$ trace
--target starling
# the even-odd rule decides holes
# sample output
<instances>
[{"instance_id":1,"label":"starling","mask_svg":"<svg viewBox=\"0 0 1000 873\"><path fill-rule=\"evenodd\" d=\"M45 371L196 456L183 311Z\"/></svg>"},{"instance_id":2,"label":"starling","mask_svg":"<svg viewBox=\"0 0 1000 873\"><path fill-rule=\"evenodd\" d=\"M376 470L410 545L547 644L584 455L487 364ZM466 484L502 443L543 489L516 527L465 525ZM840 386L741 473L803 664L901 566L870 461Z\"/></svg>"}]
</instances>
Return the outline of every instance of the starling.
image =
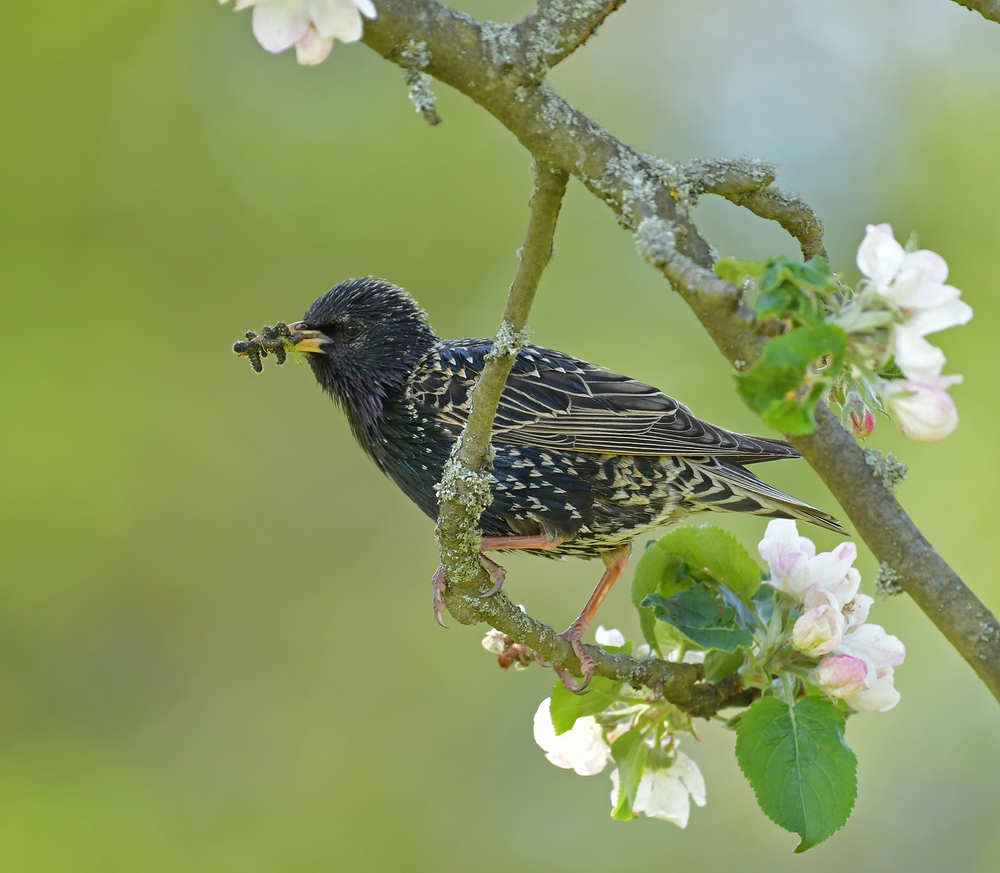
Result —
<instances>
[{"instance_id":1,"label":"starling","mask_svg":"<svg viewBox=\"0 0 1000 873\"><path fill-rule=\"evenodd\" d=\"M594 667L580 640L610 587L624 569L635 537L701 512L745 512L766 517L799 519L844 534L836 518L764 483L746 468L752 463L800 456L784 441L730 432L700 420L685 406L651 386L557 351L526 344L516 359L499 404L493 429L492 502L481 516L482 550L527 549L546 556L600 557L607 568L582 613L563 635L580 658L584 675L581 685L561 671L567 685L581 691ZM404 290L379 279L346 280L318 298L299 322L287 325L296 349L305 355L320 386L343 408L359 445L424 513L436 520L438 508L435 487L469 413L469 396L493 343L490 338L441 340L432 330L423 311ZM482 556L498 589L503 579L503 568ZM440 621L443 572L440 567L436 577L435 610Z\"/></svg>"}]
</instances>

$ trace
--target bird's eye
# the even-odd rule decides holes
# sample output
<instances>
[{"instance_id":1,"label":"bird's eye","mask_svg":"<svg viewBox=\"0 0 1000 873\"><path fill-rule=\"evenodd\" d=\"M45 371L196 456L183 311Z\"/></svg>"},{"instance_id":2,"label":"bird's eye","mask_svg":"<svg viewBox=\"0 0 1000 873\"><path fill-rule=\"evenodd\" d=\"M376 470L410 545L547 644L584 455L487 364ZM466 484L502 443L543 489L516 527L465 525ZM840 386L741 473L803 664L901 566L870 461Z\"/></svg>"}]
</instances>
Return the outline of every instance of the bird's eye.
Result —
<instances>
[{"instance_id":1,"label":"bird's eye","mask_svg":"<svg viewBox=\"0 0 1000 873\"><path fill-rule=\"evenodd\" d=\"M350 322L345 326L343 331L345 336L350 339L358 338L362 331L362 325L357 322Z\"/></svg>"}]
</instances>

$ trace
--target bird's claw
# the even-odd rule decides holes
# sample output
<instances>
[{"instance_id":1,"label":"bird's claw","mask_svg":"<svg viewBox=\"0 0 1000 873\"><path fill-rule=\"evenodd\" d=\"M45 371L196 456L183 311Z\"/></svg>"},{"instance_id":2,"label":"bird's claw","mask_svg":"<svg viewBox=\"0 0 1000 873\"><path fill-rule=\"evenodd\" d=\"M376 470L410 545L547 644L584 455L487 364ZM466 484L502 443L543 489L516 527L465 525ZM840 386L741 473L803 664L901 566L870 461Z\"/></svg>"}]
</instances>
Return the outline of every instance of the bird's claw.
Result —
<instances>
[{"instance_id":1,"label":"bird's claw","mask_svg":"<svg viewBox=\"0 0 1000 873\"><path fill-rule=\"evenodd\" d=\"M559 666L553 668L568 691L581 695L587 688L594 674L595 664L582 642L582 634L584 629L575 621L567 630L557 636L569 643L580 662L582 674L582 681L579 681L564 668Z\"/></svg>"},{"instance_id":2,"label":"bird's claw","mask_svg":"<svg viewBox=\"0 0 1000 873\"><path fill-rule=\"evenodd\" d=\"M500 591L504 583L506 571L503 567L489 558L481 552L479 558L482 565L488 572L493 585L487 592L477 595L479 598L484 599L491 597Z\"/></svg>"},{"instance_id":3,"label":"bird's claw","mask_svg":"<svg viewBox=\"0 0 1000 873\"><path fill-rule=\"evenodd\" d=\"M446 605L443 596L448 584L445 572L444 565L440 564L432 577L433 597L433 608L436 622L442 627L448 627L444 624L442 616L446 609Z\"/></svg>"}]
</instances>

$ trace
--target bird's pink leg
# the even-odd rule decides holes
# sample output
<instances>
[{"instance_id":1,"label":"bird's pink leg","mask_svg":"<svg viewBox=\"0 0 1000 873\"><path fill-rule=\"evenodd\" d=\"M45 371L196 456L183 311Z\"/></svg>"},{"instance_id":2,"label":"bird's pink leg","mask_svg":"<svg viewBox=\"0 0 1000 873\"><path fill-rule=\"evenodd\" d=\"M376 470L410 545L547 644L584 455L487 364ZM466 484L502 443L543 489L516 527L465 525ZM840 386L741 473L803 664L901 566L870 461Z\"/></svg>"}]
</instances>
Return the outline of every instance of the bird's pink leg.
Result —
<instances>
[{"instance_id":1,"label":"bird's pink leg","mask_svg":"<svg viewBox=\"0 0 1000 873\"><path fill-rule=\"evenodd\" d=\"M583 682L579 682L562 667L554 668L567 689L576 693L582 693L591 681L594 669L594 662L583 646L582 636L595 616L603 600L628 563L632 548L629 544L618 550L602 554L606 569L579 616L559 637L570 643L581 664Z\"/></svg>"}]
</instances>

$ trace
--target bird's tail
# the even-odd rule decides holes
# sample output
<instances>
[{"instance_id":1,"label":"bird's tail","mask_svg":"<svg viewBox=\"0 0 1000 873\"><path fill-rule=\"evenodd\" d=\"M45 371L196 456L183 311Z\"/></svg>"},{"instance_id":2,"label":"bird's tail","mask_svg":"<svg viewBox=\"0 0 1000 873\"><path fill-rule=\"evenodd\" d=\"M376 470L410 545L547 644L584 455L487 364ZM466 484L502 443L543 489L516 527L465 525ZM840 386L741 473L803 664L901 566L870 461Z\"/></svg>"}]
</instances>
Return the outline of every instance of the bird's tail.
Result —
<instances>
[{"instance_id":1,"label":"bird's tail","mask_svg":"<svg viewBox=\"0 0 1000 873\"><path fill-rule=\"evenodd\" d=\"M700 465L704 473L722 487L706 492L702 495L694 494L693 499L702 509L721 511L739 511L766 517L802 520L822 528L845 535L849 535L837 518L771 486L759 479L739 464L716 458L710 464Z\"/></svg>"}]
</instances>

